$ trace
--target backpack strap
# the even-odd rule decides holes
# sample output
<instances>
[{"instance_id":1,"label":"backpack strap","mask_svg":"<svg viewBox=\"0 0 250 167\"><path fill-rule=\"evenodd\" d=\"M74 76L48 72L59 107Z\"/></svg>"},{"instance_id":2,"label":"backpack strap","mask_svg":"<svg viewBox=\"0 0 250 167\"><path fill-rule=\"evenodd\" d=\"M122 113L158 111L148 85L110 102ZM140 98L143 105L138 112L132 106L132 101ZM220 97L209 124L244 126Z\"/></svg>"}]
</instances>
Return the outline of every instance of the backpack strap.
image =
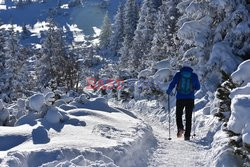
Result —
<instances>
[{"instance_id":1,"label":"backpack strap","mask_svg":"<svg viewBox=\"0 0 250 167\"><path fill-rule=\"evenodd\" d=\"M181 72L179 73L180 75L178 79L176 90L179 91L181 88L181 82L182 76Z\"/></svg>"},{"instance_id":2,"label":"backpack strap","mask_svg":"<svg viewBox=\"0 0 250 167\"><path fill-rule=\"evenodd\" d=\"M194 90L193 87L193 79L192 81L193 77L194 74L192 72L190 80L190 90L193 91Z\"/></svg>"}]
</instances>

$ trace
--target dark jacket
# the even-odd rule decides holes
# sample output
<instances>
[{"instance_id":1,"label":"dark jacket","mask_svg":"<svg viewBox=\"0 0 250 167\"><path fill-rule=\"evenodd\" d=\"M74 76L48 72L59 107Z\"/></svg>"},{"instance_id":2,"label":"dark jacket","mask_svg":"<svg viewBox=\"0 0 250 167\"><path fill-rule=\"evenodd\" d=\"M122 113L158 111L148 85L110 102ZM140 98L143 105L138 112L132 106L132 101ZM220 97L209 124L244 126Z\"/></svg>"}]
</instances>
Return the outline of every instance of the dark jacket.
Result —
<instances>
[{"instance_id":1,"label":"dark jacket","mask_svg":"<svg viewBox=\"0 0 250 167\"><path fill-rule=\"evenodd\" d=\"M192 83L193 91L191 93L187 94L183 94L177 91L177 93L176 98L179 99L192 99L196 98L194 96L194 92L200 89L200 83L198 79L198 77L194 72L193 74L193 69L190 67L185 67L181 68L180 72L176 73L168 88L167 93L168 94L170 94L172 91L177 85L179 81L181 76L181 72L183 71L192 72Z\"/></svg>"}]
</instances>

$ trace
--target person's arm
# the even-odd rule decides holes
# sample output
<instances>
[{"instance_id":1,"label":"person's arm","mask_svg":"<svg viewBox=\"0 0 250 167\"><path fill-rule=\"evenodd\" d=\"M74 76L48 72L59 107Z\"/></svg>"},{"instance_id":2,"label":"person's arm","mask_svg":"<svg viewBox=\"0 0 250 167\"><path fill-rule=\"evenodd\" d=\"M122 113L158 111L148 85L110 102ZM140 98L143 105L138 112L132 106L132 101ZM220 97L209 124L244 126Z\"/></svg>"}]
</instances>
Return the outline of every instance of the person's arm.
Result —
<instances>
[{"instance_id":1,"label":"person's arm","mask_svg":"<svg viewBox=\"0 0 250 167\"><path fill-rule=\"evenodd\" d=\"M169 85L169 86L166 92L167 94L171 94L172 91L175 87L178 82L179 78L179 73L180 72L176 73L171 82Z\"/></svg>"},{"instance_id":2,"label":"person's arm","mask_svg":"<svg viewBox=\"0 0 250 167\"><path fill-rule=\"evenodd\" d=\"M200 88L200 83L197 75L195 73L194 78L194 90L199 90Z\"/></svg>"}]
</instances>

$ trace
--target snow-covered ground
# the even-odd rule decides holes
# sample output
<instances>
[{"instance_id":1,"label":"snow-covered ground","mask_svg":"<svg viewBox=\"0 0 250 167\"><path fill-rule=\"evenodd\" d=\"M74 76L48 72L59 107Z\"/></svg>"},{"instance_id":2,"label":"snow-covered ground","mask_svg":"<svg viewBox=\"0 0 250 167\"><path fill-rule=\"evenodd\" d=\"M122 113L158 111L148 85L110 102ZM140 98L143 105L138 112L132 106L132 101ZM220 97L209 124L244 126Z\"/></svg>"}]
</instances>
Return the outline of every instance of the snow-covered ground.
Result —
<instances>
[{"instance_id":1,"label":"snow-covered ground","mask_svg":"<svg viewBox=\"0 0 250 167\"><path fill-rule=\"evenodd\" d=\"M71 105L78 109L65 110L54 107L48 110L45 118L36 119L34 114L29 114L22 117L18 120L19 125L12 127L0 127L0 158L1 166L58 166L86 166L91 165L102 166L145 166L147 162L147 154L140 154L141 151L145 152L150 148L154 141L151 128L127 110L109 107L105 102L103 98L95 98L97 99L86 100L84 105L73 101ZM42 99L36 98L36 103Z\"/></svg>"},{"instance_id":2,"label":"snow-covered ground","mask_svg":"<svg viewBox=\"0 0 250 167\"><path fill-rule=\"evenodd\" d=\"M177 6L183 14L178 23L180 29L173 33L183 41L183 60L168 57L141 71L137 77L124 81L125 89L103 91L109 94L102 97L88 93L78 96L76 92L59 93L59 97L52 92L37 93L33 92L10 104L4 104L0 98L0 166L96 166L115 166L130 167L163 166L190 167L197 166L228 167L250 166L250 126L249 122L250 98L250 77L246 75L249 70L250 61L248 60L240 64L243 60L238 55L245 59L249 58L247 54L249 49L249 7L240 0L227 2L226 0L212 0L206 1L184 0ZM37 48L41 48L40 42L48 28L46 19L52 15L65 34L67 40L79 43L81 47L85 47L90 39L93 44L99 44L100 28L105 11L115 11L120 1L116 0L88 0L83 5L75 6L68 0L56 1L52 0L35 2L18 6L12 0L0 0L0 16L4 24L0 28L13 28L21 33L25 24L28 36L22 36L21 44L34 44ZM183 61L189 61L193 58L192 66L199 76L202 86L201 90L196 93L195 108L193 114L193 121L192 134L196 133L189 142L176 138L175 111L175 97L171 97L171 110L168 116L165 93L167 86ZM101 62L106 63L100 55L94 55ZM224 117L219 119L213 116L219 113ZM173 140L168 140L169 129ZM225 91L227 83L233 84ZM219 98L219 89L222 93L223 98ZM112 69L109 73L115 73L116 69ZM169 116L171 121L169 127L168 120ZM117 96L116 100L111 98ZM104 7L107 1L108 6Z\"/></svg>"},{"instance_id":3,"label":"snow-covered ground","mask_svg":"<svg viewBox=\"0 0 250 167\"><path fill-rule=\"evenodd\" d=\"M0 161L2 166L89 166L93 165L100 166L113 166L136 167L153 166L188 167L195 166L199 167L204 166L216 166L214 167L228 166L237 167L242 165L241 159L233 154L233 150L228 145L230 139L225 131L223 131L223 122L220 122L213 114L218 102L214 98L214 94L206 91L202 90L196 93L196 105L193 116L193 132L197 136L193 136L189 142L176 138L175 111L175 97L171 97L171 122L170 129L172 140L168 140L168 132L169 128L168 121L168 113L165 109L167 100L131 100L127 102L123 102L112 99L107 103L105 98L95 97L88 99L86 95L82 95L73 99L65 97L54 102L53 107L51 102L55 100L53 93L37 94L29 98L27 104L30 109L30 113L24 115L19 118L13 127L1 127L0 146ZM229 121L228 128L236 133L242 133L238 138L241 137L246 148L248 145L248 118L246 113L249 99L247 94L243 94L249 90L248 83L241 87L237 88L231 93L232 103L232 114ZM240 71L246 67L248 60L240 65L238 70L232 74L233 79L239 82L249 79L242 76ZM47 107L44 117L36 117L32 110L43 114L45 103ZM1 115L1 121L4 121L8 117L8 113ZM0 103L0 110L5 111L5 107ZM240 119L243 121L236 121Z\"/></svg>"}]
</instances>

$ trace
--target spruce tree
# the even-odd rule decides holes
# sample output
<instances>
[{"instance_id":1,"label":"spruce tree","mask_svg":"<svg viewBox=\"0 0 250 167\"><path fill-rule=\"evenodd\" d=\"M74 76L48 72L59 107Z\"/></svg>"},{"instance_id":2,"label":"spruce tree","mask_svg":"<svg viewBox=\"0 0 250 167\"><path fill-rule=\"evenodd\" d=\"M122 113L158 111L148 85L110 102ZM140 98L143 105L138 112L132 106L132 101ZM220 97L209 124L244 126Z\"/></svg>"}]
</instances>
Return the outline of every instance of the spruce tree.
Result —
<instances>
[{"instance_id":1,"label":"spruce tree","mask_svg":"<svg viewBox=\"0 0 250 167\"><path fill-rule=\"evenodd\" d=\"M9 32L9 37L6 43L6 53L5 51L6 59L5 63L4 80L4 85L5 90L4 91L8 96L11 100L16 100L19 96L20 98L25 89L25 85L28 84L27 81L28 76L27 73L27 68L26 63L27 57L21 53L21 49L19 44L18 37L17 33L15 32L13 26Z\"/></svg>"},{"instance_id":2,"label":"spruce tree","mask_svg":"<svg viewBox=\"0 0 250 167\"><path fill-rule=\"evenodd\" d=\"M5 43L6 45L5 41L6 43L5 38L5 31L4 29L0 29L0 96L2 92L3 94L4 82L4 78L5 64L6 58L5 51L6 53ZM1 22L0 25L1 27Z\"/></svg>"},{"instance_id":3,"label":"spruce tree","mask_svg":"<svg viewBox=\"0 0 250 167\"><path fill-rule=\"evenodd\" d=\"M155 8L152 0L145 0L142 6L140 13L140 17L135 34L133 42L133 45L130 51L131 59L129 64L131 69L138 71L142 70L148 66L148 63L147 65L149 59L148 54L151 48L152 44L153 36L155 32L154 27L155 27L156 17L156 10Z\"/></svg>"},{"instance_id":4,"label":"spruce tree","mask_svg":"<svg viewBox=\"0 0 250 167\"><path fill-rule=\"evenodd\" d=\"M178 3L176 2L178 1L171 0L169 1L165 1L160 8L158 15L157 19L158 17L157 23L155 27L155 32L150 53L150 59L153 61L158 61L163 59L172 57L176 55L178 51L178 46L176 46L175 42L176 38L177 26L177 22L180 15L177 8L176 7Z\"/></svg>"},{"instance_id":5,"label":"spruce tree","mask_svg":"<svg viewBox=\"0 0 250 167\"><path fill-rule=\"evenodd\" d=\"M126 68L127 68L129 57L129 50L131 49L132 45L132 43L138 20L138 6L135 1L136 0L128 0L125 5L124 10L124 40L122 44L122 48L118 51L121 55L119 62L120 66L121 69Z\"/></svg>"},{"instance_id":6,"label":"spruce tree","mask_svg":"<svg viewBox=\"0 0 250 167\"><path fill-rule=\"evenodd\" d=\"M108 14L107 12L104 18L103 24L101 29L100 38L100 48L102 51L106 51L104 50L108 49L108 47L110 43L110 39L112 31L111 27L111 23L110 19L108 15Z\"/></svg>"},{"instance_id":7,"label":"spruce tree","mask_svg":"<svg viewBox=\"0 0 250 167\"><path fill-rule=\"evenodd\" d=\"M49 20L49 27L46 38L43 42L41 52L41 56L38 63L38 69L39 83L44 86L49 86L48 84L52 81L56 83L57 86L62 85L63 85L64 79L65 71L66 59L68 55L67 54L67 50L63 37L62 30L56 27L55 23L51 20Z\"/></svg>"},{"instance_id":8,"label":"spruce tree","mask_svg":"<svg viewBox=\"0 0 250 167\"><path fill-rule=\"evenodd\" d=\"M110 50L112 55L115 56L120 56L119 51L121 49L123 41L124 33L124 7L122 4L119 8L117 13L115 17L115 21L114 24L112 28L113 29L110 41Z\"/></svg>"}]
</instances>

